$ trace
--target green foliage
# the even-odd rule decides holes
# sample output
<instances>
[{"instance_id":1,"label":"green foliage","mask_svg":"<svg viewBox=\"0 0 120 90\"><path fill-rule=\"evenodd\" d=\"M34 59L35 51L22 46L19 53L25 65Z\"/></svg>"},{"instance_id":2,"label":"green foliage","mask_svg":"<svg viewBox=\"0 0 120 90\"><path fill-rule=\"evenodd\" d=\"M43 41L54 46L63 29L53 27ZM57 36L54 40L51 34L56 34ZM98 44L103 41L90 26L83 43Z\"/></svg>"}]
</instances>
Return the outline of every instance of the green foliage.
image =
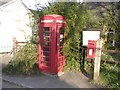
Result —
<instances>
[{"instance_id":1,"label":"green foliage","mask_svg":"<svg viewBox=\"0 0 120 90\"><path fill-rule=\"evenodd\" d=\"M66 64L65 69L68 70L79 70L80 68L80 59L82 56L82 51L81 53L82 46L81 48L82 40L82 32L83 28L93 27L97 27L96 24L97 23L99 23L94 21L98 21L93 19L95 15L89 10L85 9L84 4L82 4L74 2L70 3L71 2L61 2L57 3L51 3L53 4L49 3L50 4L46 7L39 7L42 8L39 12L35 13L35 15L33 16L35 19L39 19L35 17L37 16L36 15L40 17L44 15L53 14L57 14L65 17L67 21L67 26L65 30L66 35L66 39L65 44L66 42L66 47L64 48L65 54L67 58L66 59ZM38 22L37 20L36 22Z\"/></svg>"},{"instance_id":2,"label":"green foliage","mask_svg":"<svg viewBox=\"0 0 120 90\"><path fill-rule=\"evenodd\" d=\"M120 76L120 69L119 71L120 67L120 64L111 64L103 63L105 64L103 65L102 66L100 70L100 78L99 79L94 81L92 79L91 82L92 83L103 86L103 87L108 88L114 88L115 90L119 90L120 89L120 85L119 80L120 82L119 74ZM102 64L104 64L102 63L100 63Z\"/></svg>"},{"instance_id":3,"label":"green foliage","mask_svg":"<svg viewBox=\"0 0 120 90\"><path fill-rule=\"evenodd\" d=\"M115 62L116 61L120 61L120 53L109 53L109 55L111 55Z\"/></svg>"},{"instance_id":4,"label":"green foliage","mask_svg":"<svg viewBox=\"0 0 120 90\"><path fill-rule=\"evenodd\" d=\"M40 7L42 8L40 11L36 12L34 16L33 17L35 18L35 22L38 23L39 17L50 14L56 14L64 16L67 20L66 35L66 39L65 44L66 42L66 47L63 49L67 52L65 53L66 57L66 61L65 70L80 70L80 59L82 56L82 46L82 32L83 28L103 28L103 25L107 26L107 29L110 30L118 30L118 13L115 12L119 12L118 11L115 6L108 3L107 6L103 3L100 3L96 4L95 9L95 10L88 9L89 5L88 7L87 4L73 3L68 2L64 3L65 2L62 2L58 3L53 3L46 7ZM120 72L116 71L118 66L113 65L109 65L105 63L104 63L102 64L101 65L101 79L105 80L104 85L105 84L108 87L118 87L119 85L117 78L119 73ZM93 63L88 62L86 65L85 69L91 73L93 73ZM107 60L114 60L111 56L107 54L103 54L102 57L102 59ZM111 48L110 43L111 42L107 42L107 45L110 45L106 48ZM103 39L105 39L107 35L103 35ZM117 39L119 43L119 38L117 38ZM102 77L102 73L103 75L104 77ZM116 35L120 36L119 34ZM102 6L102 10L101 8ZM105 77L105 79L103 78ZM93 5L94 7L94 4ZM115 72L117 73L114 73ZM105 73L105 76L104 75Z\"/></svg>"},{"instance_id":5,"label":"green foliage","mask_svg":"<svg viewBox=\"0 0 120 90\"><path fill-rule=\"evenodd\" d=\"M110 60L108 61L114 61L114 60L111 55L110 55L107 53L103 53L101 56L101 60L108 60L106 61Z\"/></svg>"},{"instance_id":6,"label":"green foliage","mask_svg":"<svg viewBox=\"0 0 120 90\"><path fill-rule=\"evenodd\" d=\"M16 73L20 73L28 75L38 72L39 72L37 62L37 56L38 58L37 49L37 45L35 44L29 43L25 45L18 54L14 57L12 61L10 61L8 65L4 68L3 67L3 72L10 74Z\"/></svg>"},{"instance_id":7,"label":"green foliage","mask_svg":"<svg viewBox=\"0 0 120 90\"><path fill-rule=\"evenodd\" d=\"M115 49L120 50L120 39L119 41L120 33L120 28L119 24L120 20L119 18L120 10L119 6L120 8L120 2L111 2L113 3L108 2L104 3L106 2L98 2L90 3L91 2L85 4L87 9L88 9L96 14L96 18L98 19L96 19L99 25L99 27L103 28L103 24L104 25L107 27L105 31L106 32L111 31L115 31L115 34L112 34L112 37L111 35L107 35L107 38L105 39L106 36L103 35L105 35L104 31L102 34L103 34L102 38L106 40L107 39L105 47L107 49ZM112 46L110 41L113 41L111 40L115 40L116 44L115 47Z\"/></svg>"},{"instance_id":8,"label":"green foliage","mask_svg":"<svg viewBox=\"0 0 120 90\"><path fill-rule=\"evenodd\" d=\"M83 4L72 2L73 3L67 2L61 2L57 3L53 3L46 7L39 7L42 9L37 12L36 11L32 11L34 15L33 14L34 21L30 25L33 29L33 36L31 39L31 41L32 43L27 44L22 50L3 70L4 72L9 73L21 73L29 75L36 72L37 70L39 73L37 62L37 58L38 56L37 51L38 53L36 44L32 44L34 43L38 43L37 40L38 26L39 18L44 15L52 14L56 14L61 15L65 17L67 21L67 25L65 33L66 33L66 39L65 44L66 42L66 46L64 49L66 57L66 61L65 70L71 71L72 70L80 71L80 66L82 54L82 32L83 28L102 28L104 24L105 25L108 27L108 30L120 30L118 26L118 19L117 21L118 14L118 10L116 10L114 4L113 6L109 5L106 7L104 7L104 4L98 5L98 7L95 6L96 10L93 10L86 8L90 6L85 5L87 4ZM120 65L114 65L103 63L101 63L101 66L100 81L102 81L105 86L109 88L113 88L120 87L120 83L118 83L119 81L118 74L120 74L119 68L120 70ZM88 72L93 74L93 63L89 62L86 62L85 65L85 70ZM102 59L105 60L114 60L111 56L105 53L102 55ZM119 32L115 35L114 39L116 39L119 47L119 45L120 41L118 36L120 36L120 32ZM105 43L108 45L107 48L111 48L110 43L109 45L110 42ZM102 11L102 12L99 16L98 12ZM106 38L105 34L104 36L103 34L103 38Z\"/></svg>"},{"instance_id":9,"label":"green foliage","mask_svg":"<svg viewBox=\"0 0 120 90\"><path fill-rule=\"evenodd\" d=\"M111 64L104 62L103 64L101 61L100 70L100 78L99 79L94 81L92 79L91 82L92 83L103 86L103 87L110 88L120 88L120 82L119 84L120 78L119 79L120 72L119 68L120 70L120 64ZM93 65L94 67L94 63L90 62L85 62L85 69L88 74L92 76L93 76L94 69Z\"/></svg>"},{"instance_id":10,"label":"green foliage","mask_svg":"<svg viewBox=\"0 0 120 90\"><path fill-rule=\"evenodd\" d=\"M120 88L120 84L119 82L120 78L119 79L120 72L119 68L120 70L120 64L110 64L105 62L101 62L100 67L100 78L99 79L95 81L91 81L92 83L103 86L107 88ZM93 65L94 67L94 63L92 62L85 62L85 69L88 74L93 76L94 69ZM114 60L115 61L112 56L106 53L102 55L102 60L109 60L113 61Z\"/></svg>"},{"instance_id":11,"label":"green foliage","mask_svg":"<svg viewBox=\"0 0 120 90\"><path fill-rule=\"evenodd\" d=\"M50 4L46 7L37 7L41 9L37 12L33 11L34 15L33 16L35 20L34 23L33 27L37 27L34 25L37 25L39 21L38 21L41 16L51 14L56 14L64 16L67 20L66 35L66 39L65 44L66 42L66 48L64 49L66 52L65 54L67 58L66 64L66 68L72 68L76 66L77 63L78 67L81 65L78 65L80 63L80 59L82 55L81 52L82 46L81 48L82 40L82 32L83 28L103 28L103 25L107 26L107 29L110 30L118 30L118 13L115 13L119 11L120 10L116 9L116 8L118 4L116 3L83 3L83 4L72 2L60 2L58 3L48 3ZM116 48L111 47L109 40L106 43L106 48L114 49ZM107 55L103 55L102 58L105 59L109 58L109 56ZM106 37L106 35L103 35L103 39L107 38ZM115 38L118 42L119 44L119 38ZM33 38L33 43L36 39L37 38ZM37 37L37 33L35 36ZM120 36L119 34L116 36ZM93 8L95 9L90 9Z\"/></svg>"},{"instance_id":12,"label":"green foliage","mask_svg":"<svg viewBox=\"0 0 120 90\"><path fill-rule=\"evenodd\" d=\"M84 68L86 72L90 75L93 75L94 69L94 63L92 62L85 62L85 64Z\"/></svg>"},{"instance_id":13,"label":"green foliage","mask_svg":"<svg viewBox=\"0 0 120 90\"><path fill-rule=\"evenodd\" d=\"M120 88L120 84L119 82L120 78L119 80L120 71L119 68L120 70L120 64L115 64L115 65L104 63L102 63L101 68L100 77L101 83L102 81L104 85L108 88Z\"/></svg>"}]
</instances>

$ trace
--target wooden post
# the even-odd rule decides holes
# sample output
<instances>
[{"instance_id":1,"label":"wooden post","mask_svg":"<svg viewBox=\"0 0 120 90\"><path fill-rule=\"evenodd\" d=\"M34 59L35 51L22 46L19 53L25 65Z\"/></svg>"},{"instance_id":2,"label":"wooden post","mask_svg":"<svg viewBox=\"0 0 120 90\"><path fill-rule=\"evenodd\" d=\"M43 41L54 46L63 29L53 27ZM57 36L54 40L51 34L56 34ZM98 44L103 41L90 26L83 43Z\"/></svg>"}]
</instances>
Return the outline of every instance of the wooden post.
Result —
<instances>
[{"instance_id":1,"label":"wooden post","mask_svg":"<svg viewBox=\"0 0 120 90\"><path fill-rule=\"evenodd\" d=\"M101 32L102 36L106 36L103 38L102 39L102 49L105 49L105 43L107 40L107 36L106 38L108 31L106 27L106 25L104 25L102 30L102 34Z\"/></svg>"},{"instance_id":2,"label":"wooden post","mask_svg":"<svg viewBox=\"0 0 120 90\"><path fill-rule=\"evenodd\" d=\"M17 42L16 38L13 38L13 55L16 55L17 51L17 43L15 42Z\"/></svg>"},{"instance_id":3,"label":"wooden post","mask_svg":"<svg viewBox=\"0 0 120 90\"><path fill-rule=\"evenodd\" d=\"M94 63L94 80L97 80L99 78L100 66L101 55L102 41L103 40L99 39L97 40L96 53Z\"/></svg>"}]
</instances>

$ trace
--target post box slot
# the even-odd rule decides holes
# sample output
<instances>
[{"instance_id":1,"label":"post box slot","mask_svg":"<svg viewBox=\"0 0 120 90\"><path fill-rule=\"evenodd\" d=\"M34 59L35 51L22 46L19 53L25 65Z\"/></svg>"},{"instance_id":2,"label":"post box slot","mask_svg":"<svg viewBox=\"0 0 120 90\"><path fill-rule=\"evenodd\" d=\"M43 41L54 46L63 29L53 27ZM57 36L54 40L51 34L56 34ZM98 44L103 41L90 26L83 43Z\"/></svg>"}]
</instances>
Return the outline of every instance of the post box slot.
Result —
<instances>
[{"instance_id":1,"label":"post box slot","mask_svg":"<svg viewBox=\"0 0 120 90\"><path fill-rule=\"evenodd\" d=\"M88 43L93 45L95 44L93 43Z\"/></svg>"}]
</instances>

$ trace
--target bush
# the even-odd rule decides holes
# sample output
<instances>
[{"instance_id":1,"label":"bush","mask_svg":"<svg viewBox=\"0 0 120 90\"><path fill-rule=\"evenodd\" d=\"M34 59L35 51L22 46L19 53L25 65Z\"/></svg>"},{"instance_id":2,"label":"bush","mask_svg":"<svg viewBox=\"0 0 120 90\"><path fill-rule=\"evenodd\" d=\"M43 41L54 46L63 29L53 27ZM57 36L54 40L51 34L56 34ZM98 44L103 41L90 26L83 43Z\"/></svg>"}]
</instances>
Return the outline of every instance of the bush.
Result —
<instances>
[{"instance_id":1,"label":"bush","mask_svg":"<svg viewBox=\"0 0 120 90\"><path fill-rule=\"evenodd\" d=\"M110 60L108 61L114 61L113 57L107 53L103 53L101 56L101 60L108 60L106 61Z\"/></svg>"},{"instance_id":2,"label":"bush","mask_svg":"<svg viewBox=\"0 0 120 90\"><path fill-rule=\"evenodd\" d=\"M29 43L25 45L18 54L14 57L12 61L10 61L8 65L4 68L3 67L3 72L10 74L16 73L20 73L28 75L38 72L39 72L37 62L38 58L37 60L38 56L37 51L38 53L37 49L37 45L35 44Z\"/></svg>"},{"instance_id":3,"label":"bush","mask_svg":"<svg viewBox=\"0 0 120 90\"><path fill-rule=\"evenodd\" d=\"M102 64L100 75L100 81L103 82L104 85L108 88L120 88L119 77L120 73L119 68L120 70L120 64L114 64L116 65L109 64L105 63L107 64L104 63L104 67Z\"/></svg>"},{"instance_id":4,"label":"bush","mask_svg":"<svg viewBox=\"0 0 120 90\"><path fill-rule=\"evenodd\" d=\"M120 72L119 68L120 70L120 64L110 64L105 62L101 62L100 67L100 77L97 81L93 81L92 79L92 83L99 85L101 85L107 88L120 88L119 78ZM93 62L85 62L85 69L87 73L93 76L94 64ZM101 59L104 60L109 61L107 60L113 61L114 60L115 61L112 56L107 53L106 53L102 54L102 55Z\"/></svg>"},{"instance_id":5,"label":"bush","mask_svg":"<svg viewBox=\"0 0 120 90\"><path fill-rule=\"evenodd\" d=\"M95 15L93 11L92 13L91 11L86 9L84 4L82 4L74 2L60 2L56 3L51 3L53 4L49 3L49 5L45 8L44 6L38 13L37 11L33 17L36 19L35 23L39 22L36 20L39 20L37 16L41 16L40 17L44 15L53 14L57 14L65 17L66 19L67 24L66 27L65 32L66 36L65 45L66 45L64 49L66 53L65 52L66 60L65 70L78 70L76 71L80 70L80 65L82 54L81 50L82 48L82 32L84 28L91 28L89 27L95 28L93 27L97 28L96 24L97 25L98 24L97 20L93 20L94 17L95 19Z\"/></svg>"}]
</instances>

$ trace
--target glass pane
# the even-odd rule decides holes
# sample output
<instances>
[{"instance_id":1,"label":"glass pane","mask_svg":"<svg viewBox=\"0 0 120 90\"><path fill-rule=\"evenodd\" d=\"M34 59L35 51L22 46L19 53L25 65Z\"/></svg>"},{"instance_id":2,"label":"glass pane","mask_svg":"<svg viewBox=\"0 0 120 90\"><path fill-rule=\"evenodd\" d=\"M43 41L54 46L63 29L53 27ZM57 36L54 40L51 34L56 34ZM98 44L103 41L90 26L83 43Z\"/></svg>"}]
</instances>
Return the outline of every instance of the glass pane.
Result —
<instances>
[{"instance_id":1,"label":"glass pane","mask_svg":"<svg viewBox=\"0 0 120 90\"><path fill-rule=\"evenodd\" d=\"M63 46L63 43L60 43L60 46Z\"/></svg>"},{"instance_id":2,"label":"glass pane","mask_svg":"<svg viewBox=\"0 0 120 90\"><path fill-rule=\"evenodd\" d=\"M47 37L43 37L43 40L49 41L49 38Z\"/></svg>"},{"instance_id":3,"label":"glass pane","mask_svg":"<svg viewBox=\"0 0 120 90\"><path fill-rule=\"evenodd\" d=\"M43 36L49 36L49 32L43 32Z\"/></svg>"},{"instance_id":4,"label":"glass pane","mask_svg":"<svg viewBox=\"0 0 120 90\"><path fill-rule=\"evenodd\" d=\"M60 48L60 54L63 54L63 48Z\"/></svg>"},{"instance_id":5,"label":"glass pane","mask_svg":"<svg viewBox=\"0 0 120 90\"><path fill-rule=\"evenodd\" d=\"M43 51L50 51L50 48L44 47L43 46Z\"/></svg>"},{"instance_id":6,"label":"glass pane","mask_svg":"<svg viewBox=\"0 0 120 90\"><path fill-rule=\"evenodd\" d=\"M45 61L49 61L49 59L45 57L43 57L44 62Z\"/></svg>"},{"instance_id":7,"label":"glass pane","mask_svg":"<svg viewBox=\"0 0 120 90\"><path fill-rule=\"evenodd\" d=\"M60 33L60 42L63 42L64 38L64 33Z\"/></svg>"},{"instance_id":8,"label":"glass pane","mask_svg":"<svg viewBox=\"0 0 120 90\"><path fill-rule=\"evenodd\" d=\"M63 38L64 36L64 34L60 34L60 38Z\"/></svg>"},{"instance_id":9,"label":"glass pane","mask_svg":"<svg viewBox=\"0 0 120 90\"><path fill-rule=\"evenodd\" d=\"M64 28L60 28L60 32L64 32L65 29Z\"/></svg>"},{"instance_id":10,"label":"glass pane","mask_svg":"<svg viewBox=\"0 0 120 90\"><path fill-rule=\"evenodd\" d=\"M43 52L44 57L45 56L49 56L49 53L47 52Z\"/></svg>"},{"instance_id":11,"label":"glass pane","mask_svg":"<svg viewBox=\"0 0 120 90\"><path fill-rule=\"evenodd\" d=\"M43 27L43 31L49 31L50 30L49 27Z\"/></svg>"},{"instance_id":12,"label":"glass pane","mask_svg":"<svg viewBox=\"0 0 120 90\"><path fill-rule=\"evenodd\" d=\"M43 46L50 46L50 43L48 42L43 42Z\"/></svg>"},{"instance_id":13,"label":"glass pane","mask_svg":"<svg viewBox=\"0 0 120 90\"><path fill-rule=\"evenodd\" d=\"M64 38L60 38L60 42L63 42L64 40Z\"/></svg>"}]
</instances>

